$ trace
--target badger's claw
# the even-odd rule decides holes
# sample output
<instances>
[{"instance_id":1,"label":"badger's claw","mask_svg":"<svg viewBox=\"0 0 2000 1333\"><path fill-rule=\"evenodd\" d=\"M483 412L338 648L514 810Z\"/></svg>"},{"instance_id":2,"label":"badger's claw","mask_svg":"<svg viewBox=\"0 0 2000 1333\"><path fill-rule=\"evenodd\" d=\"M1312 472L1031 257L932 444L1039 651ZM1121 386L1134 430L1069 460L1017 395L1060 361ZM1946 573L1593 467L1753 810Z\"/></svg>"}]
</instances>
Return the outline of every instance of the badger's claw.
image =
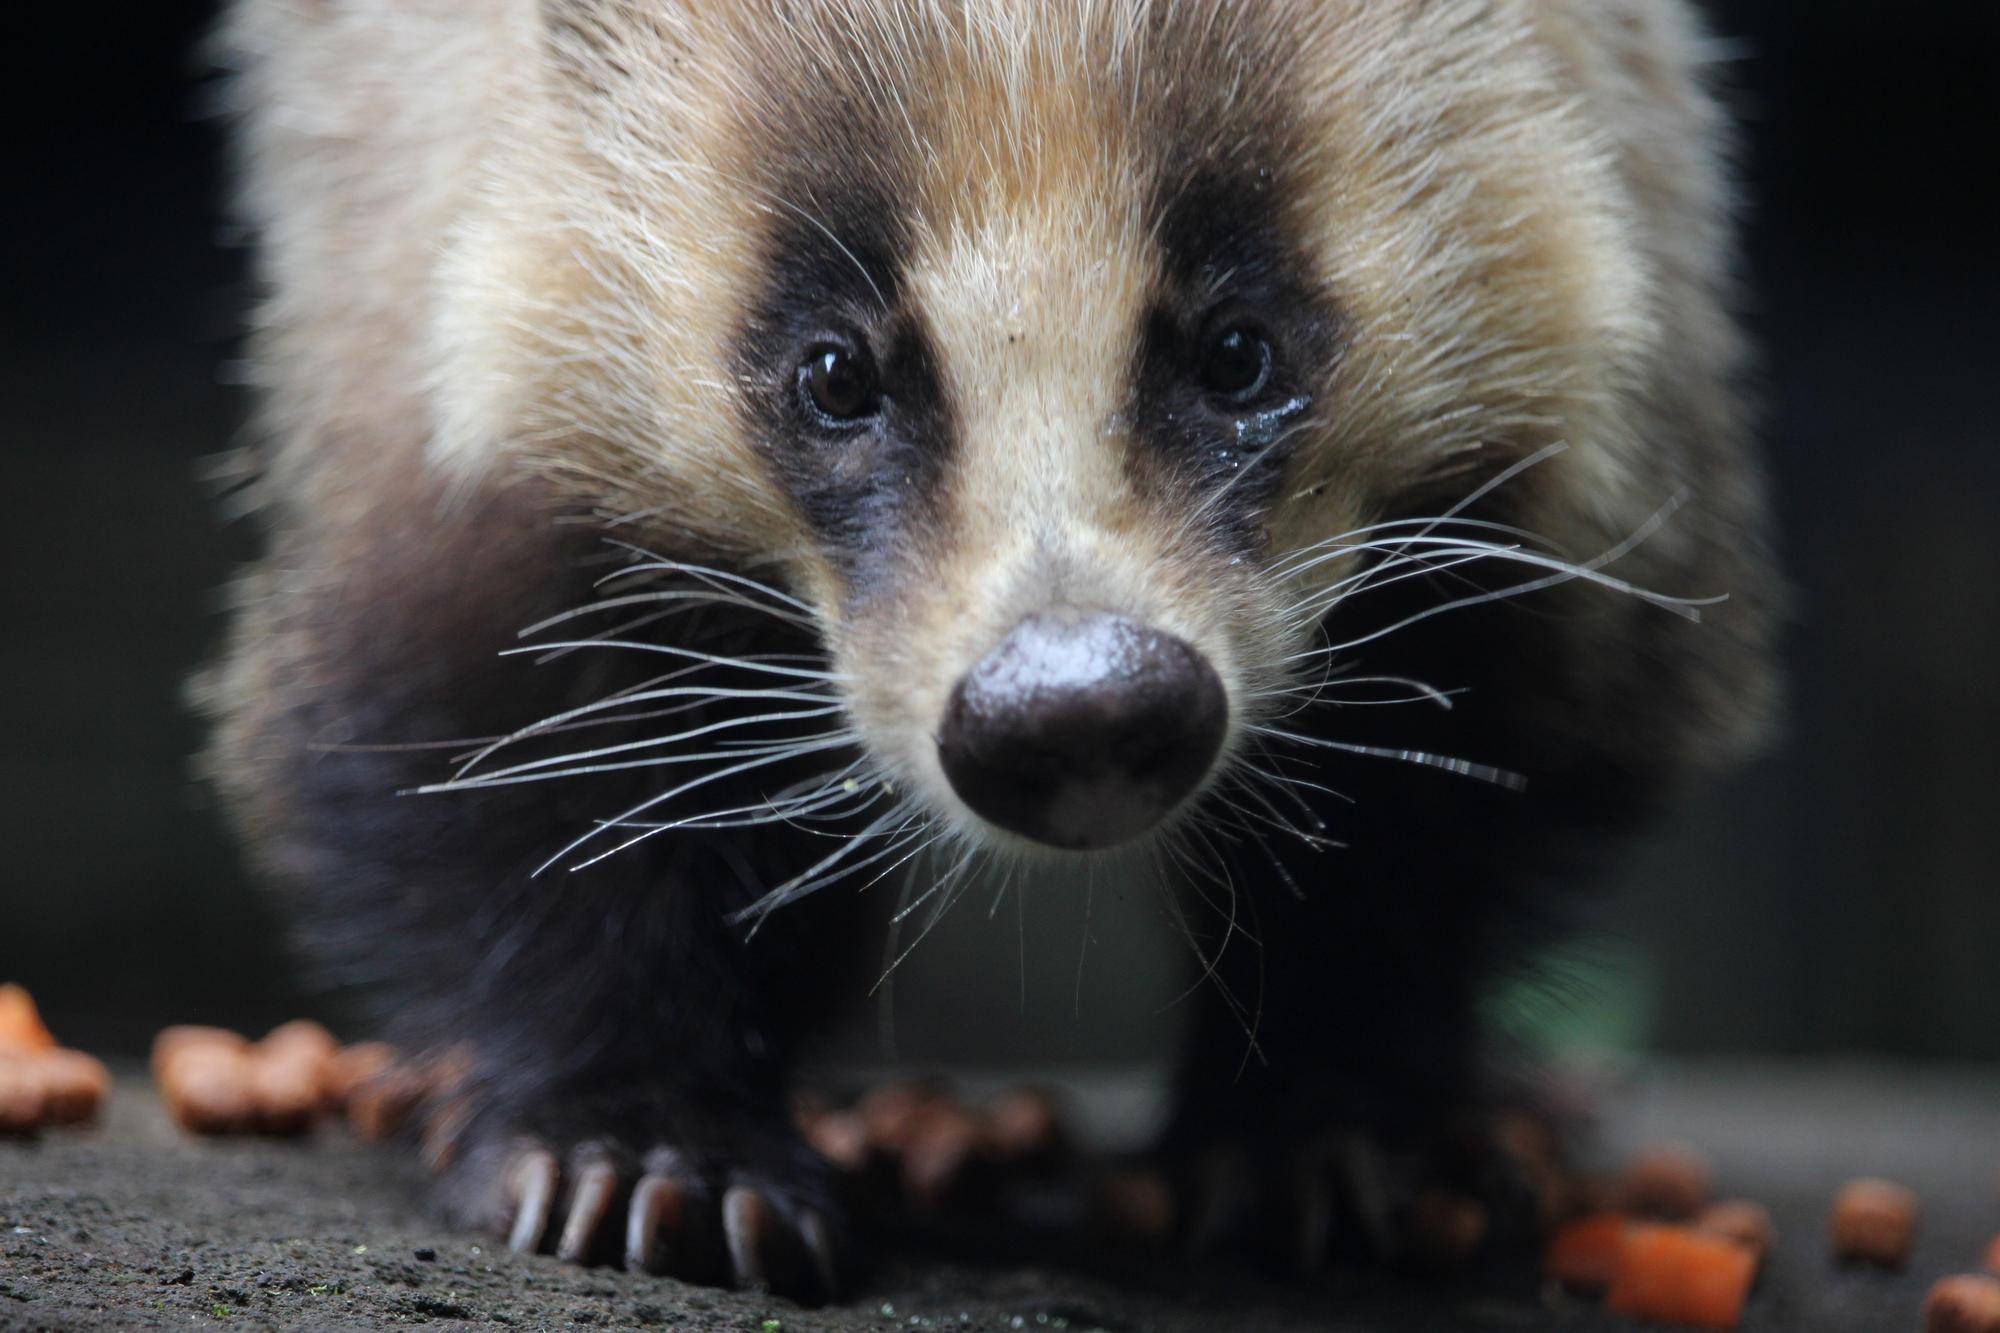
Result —
<instances>
[{"instance_id":1,"label":"badger's claw","mask_svg":"<svg viewBox=\"0 0 2000 1333\"><path fill-rule=\"evenodd\" d=\"M806 1209L789 1218L779 1212L758 1188L740 1183L726 1191L722 1204L723 1227L732 1269L739 1285L790 1292L813 1289L831 1297L836 1287L835 1259L828 1228L820 1214Z\"/></svg>"},{"instance_id":2,"label":"badger's claw","mask_svg":"<svg viewBox=\"0 0 2000 1333\"><path fill-rule=\"evenodd\" d=\"M582 1263L589 1259L605 1220L611 1210L614 1194L618 1186L618 1175L611 1163L600 1158L582 1165L575 1175L568 1211L557 1245L556 1253L563 1261Z\"/></svg>"},{"instance_id":3,"label":"badger's claw","mask_svg":"<svg viewBox=\"0 0 2000 1333\"><path fill-rule=\"evenodd\" d=\"M1460 1266L1482 1252L1531 1244L1547 1217L1548 1202L1521 1163L1498 1143L1388 1143L1367 1133L1339 1130L1287 1148L1238 1142L1215 1143L1195 1153L1163 1159L1158 1170L1139 1174L1155 1183L1165 1202L1132 1218L1133 1209L1099 1199L1099 1218L1113 1233L1155 1244L1172 1232L1190 1253L1246 1252L1296 1270L1311 1271L1334 1265L1406 1265L1430 1269ZM1164 1229L1152 1220L1155 1212L1178 1222Z\"/></svg>"},{"instance_id":4,"label":"badger's claw","mask_svg":"<svg viewBox=\"0 0 2000 1333\"><path fill-rule=\"evenodd\" d=\"M576 1149L565 1167L548 1147L528 1142L517 1149L505 1168L500 1227L517 1253L551 1253L571 1263L620 1262L630 1270L768 1290L811 1304L837 1296L843 1259L835 1226L823 1211L798 1200L768 1180L751 1180L731 1171L698 1171L682 1153L661 1147L645 1157L642 1172L625 1169L621 1155L596 1144Z\"/></svg>"},{"instance_id":5,"label":"badger's claw","mask_svg":"<svg viewBox=\"0 0 2000 1333\"><path fill-rule=\"evenodd\" d=\"M681 1155L670 1150L657 1150L648 1160L646 1173L635 1185L626 1216L624 1261L627 1268L696 1281L716 1282L728 1271L726 1257L714 1226L715 1214L712 1191L685 1163Z\"/></svg>"},{"instance_id":6,"label":"badger's claw","mask_svg":"<svg viewBox=\"0 0 2000 1333\"><path fill-rule=\"evenodd\" d=\"M508 1225L508 1246L515 1252L532 1252L538 1248L548 1227L558 1186L559 1174L555 1156L544 1148L528 1148L517 1157L509 1171L508 1204L511 1211L511 1220Z\"/></svg>"}]
</instances>

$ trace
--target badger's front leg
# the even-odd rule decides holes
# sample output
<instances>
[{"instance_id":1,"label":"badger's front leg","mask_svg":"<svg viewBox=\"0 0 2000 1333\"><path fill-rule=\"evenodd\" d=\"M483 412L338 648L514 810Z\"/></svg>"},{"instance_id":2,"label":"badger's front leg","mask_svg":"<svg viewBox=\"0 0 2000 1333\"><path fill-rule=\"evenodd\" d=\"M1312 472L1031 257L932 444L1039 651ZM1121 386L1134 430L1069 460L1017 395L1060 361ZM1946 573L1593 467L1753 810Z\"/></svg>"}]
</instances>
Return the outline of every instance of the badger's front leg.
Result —
<instances>
[{"instance_id":1,"label":"badger's front leg","mask_svg":"<svg viewBox=\"0 0 2000 1333\"><path fill-rule=\"evenodd\" d=\"M608 761L727 748L684 744L584 755L716 721L686 660L640 651L576 650L545 660L505 655L524 626L589 601L607 547L516 487L504 498L454 505L411 489L400 503L379 500L339 533L300 525L281 531L270 559L245 580L231 655L207 685L221 723L210 761L263 871L296 897L300 944L334 981L363 987L399 1043L464 1052L470 1068L429 1129L449 1214L506 1236L517 1247L719 1281L762 1283L806 1299L832 1294L847 1250L824 1163L797 1139L783 1105L786 1061L828 946L813 903L779 914L751 941L728 918L818 850L776 830L668 830L580 870L589 853L646 831L635 824L748 805L786 780L760 767L688 792L688 803L644 809L647 799L724 763L621 767ZM538 748L502 747L464 771L454 767L490 740L623 692L627 722L549 731ZM703 652L747 652L739 640L702 638ZM551 863L567 843L595 831L600 839ZM635 827L607 829L601 822L631 811ZM420 793L457 772L458 786Z\"/></svg>"},{"instance_id":2,"label":"badger's front leg","mask_svg":"<svg viewBox=\"0 0 2000 1333\"><path fill-rule=\"evenodd\" d=\"M1279 835L1232 858L1228 869L1237 925L1222 925L1217 889L1191 896L1190 932L1203 946L1207 979L1190 1025L1163 1156L1180 1204L1182 1238L1193 1250L1236 1249L1293 1269L1337 1263L1429 1263L1517 1249L1538 1233L1561 1144L1551 1115L1518 1074L1497 1064L1480 1020L1481 996L1498 970L1547 925L1522 896L1506 829L1533 815L1519 794L1423 771L1386 771L1380 763L1316 767L1319 785L1361 794L1345 812L1323 807L1325 843ZM1302 826L1310 817L1311 796L1294 814Z\"/></svg>"},{"instance_id":3,"label":"badger's front leg","mask_svg":"<svg viewBox=\"0 0 2000 1333\"><path fill-rule=\"evenodd\" d=\"M613 1262L702 1281L765 1285L808 1300L833 1295L848 1251L825 1162L798 1140L784 1109L784 1072L795 1028L778 994L779 938L746 944L723 917L744 895L725 851L701 849L621 870L587 887L588 871L519 894L466 963L481 974L458 1002L454 1027L468 1036L477 1066L463 1123L453 1122L450 1101L430 1131L444 1166L443 1200L454 1219L507 1237L513 1249L551 1252L577 1262ZM813 961L785 950L785 967Z\"/></svg>"},{"instance_id":4,"label":"badger's front leg","mask_svg":"<svg viewBox=\"0 0 2000 1333\"><path fill-rule=\"evenodd\" d=\"M746 945L722 918L744 896L723 853L702 850L613 874L585 888L588 872L519 892L465 961L479 976L454 1002L448 1025L465 1035L477 1067L461 1103L446 1101L428 1132L443 1166L442 1199L453 1219L505 1236L515 1250L551 1252L577 1262L612 1262L701 1281L764 1285L807 1299L833 1295L848 1249L825 1163L798 1139L784 1110L784 1072L794 1026L784 1012L765 939Z\"/></svg>"}]
</instances>

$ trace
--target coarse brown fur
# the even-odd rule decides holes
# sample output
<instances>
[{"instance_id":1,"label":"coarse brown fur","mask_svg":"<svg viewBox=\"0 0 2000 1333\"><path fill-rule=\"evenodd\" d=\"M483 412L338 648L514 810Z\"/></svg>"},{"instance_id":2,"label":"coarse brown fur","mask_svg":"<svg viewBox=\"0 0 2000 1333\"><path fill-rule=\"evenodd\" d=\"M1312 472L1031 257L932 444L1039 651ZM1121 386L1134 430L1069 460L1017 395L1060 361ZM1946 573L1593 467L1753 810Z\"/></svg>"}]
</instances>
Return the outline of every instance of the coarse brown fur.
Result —
<instances>
[{"instance_id":1,"label":"coarse brown fur","mask_svg":"<svg viewBox=\"0 0 2000 1333\"><path fill-rule=\"evenodd\" d=\"M1771 711L1773 584L1741 389L1745 351L1730 314L1728 143L1693 16L1679 0L1289 0L1263 5L1095 0L696 5L666 0L244 0L223 34L242 117L243 207L259 238L262 480L272 550L243 580L231 650L203 687L220 725L210 761L263 868L358 928L320 947L337 961L377 949L379 980L422 1040L463 1039L516 1071L489 1077L467 1162L510 1135L686 1144L830 1210L776 1107L791 1033L782 938L743 939L728 919L814 878L818 853L784 827L660 829L577 875L535 869L619 809L650 814L659 776L595 767L572 782L396 794L451 777L447 750L369 748L512 735L663 671L578 648L541 667L498 656L524 627L582 606L631 549L774 587L678 638L670 619L624 635L720 654L778 645L822 664L798 689L836 709L871 832L1059 874L1061 856L986 824L953 796L932 739L953 683L1023 617L1054 607L1110 611L1186 639L1217 669L1232 702L1225 758L1160 838L1199 837L1205 812L1248 805L1262 853L1221 856L1266 917L1300 914L1246 977L1210 962L1224 995L1191 1072L1180 1136L1197 1148L1285 1102L1290 1136L1378 1105L1471 1096L1477 988L1576 830L1612 824L1758 740ZM868 327L905 381L909 427L834 452L799 448L784 422L797 330L831 317ZM1252 305L1290 355L1287 400L1221 447L1174 397L1173 349L1216 300ZM1421 1078L1343 1026L1398 985L1432 995L1386 1025L1398 1040L1447 1051ZM1355 667L1471 694L1452 711L1338 708ZM1527 778L1524 795L1356 755L1349 746L1464 759ZM585 981L602 919L625 920L623 995ZM1273 766L1350 792L1374 823L1268 787ZM710 980L704 1036L669 965ZM1228 1034L1282 1073L1235 1079ZM752 807L770 793L752 771L725 784ZM467 1213L489 1221L501 1204L474 1178ZM773 937L826 894L766 915ZM736 806L707 792L668 817ZM644 752L636 721L610 738Z\"/></svg>"}]
</instances>

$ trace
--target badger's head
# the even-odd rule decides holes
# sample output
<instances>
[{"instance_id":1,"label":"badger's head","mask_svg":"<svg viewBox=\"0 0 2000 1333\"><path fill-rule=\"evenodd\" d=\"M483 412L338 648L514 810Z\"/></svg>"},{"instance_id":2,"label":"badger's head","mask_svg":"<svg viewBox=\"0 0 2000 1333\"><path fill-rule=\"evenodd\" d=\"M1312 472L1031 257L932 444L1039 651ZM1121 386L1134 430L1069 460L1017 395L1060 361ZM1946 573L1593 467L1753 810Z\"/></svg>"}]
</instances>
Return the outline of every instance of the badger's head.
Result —
<instances>
[{"instance_id":1,"label":"badger's head","mask_svg":"<svg viewBox=\"0 0 2000 1333\"><path fill-rule=\"evenodd\" d=\"M991 848L1093 850L1148 837L1197 805L1324 663L1311 653L1323 614L1351 589L1361 560L1416 531L1370 525L1442 511L1512 465L1565 446L1518 485L1508 519L1581 557L1628 536L1673 491L1634 436L1661 333L1628 181L1564 74L1537 5L1421 0L1315 4L855 3L743 7L573 1L543 7L543 83L496 151L487 204L463 228L447 273L444 455L471 458L497 440L535 453L644 522L646 540L690 560L751 568L810 607L844 711L870 765L913 807Z\"/></svg>"}]
</instances>

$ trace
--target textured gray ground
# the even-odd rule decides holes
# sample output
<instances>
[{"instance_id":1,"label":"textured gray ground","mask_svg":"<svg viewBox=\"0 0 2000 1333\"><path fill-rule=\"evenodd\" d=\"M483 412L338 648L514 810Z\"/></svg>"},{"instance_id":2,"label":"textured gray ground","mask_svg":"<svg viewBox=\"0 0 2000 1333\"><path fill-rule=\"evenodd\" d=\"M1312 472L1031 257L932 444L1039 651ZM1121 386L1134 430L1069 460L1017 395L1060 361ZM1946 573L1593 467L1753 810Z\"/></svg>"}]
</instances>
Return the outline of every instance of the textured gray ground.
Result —
<instances>
[{"instance_id":1,"label":"textured gray ground","mask_svg":"<svg viewBox=\"0 0 2000 1333\"><path fill-rule=\"evenodd\" d=\"M172 1326L354 1328L433 1322L478 1328L635 1327L783 1330L829 1329L1390 1330L1587 1330L1625 1327L1573 1301L1525 1292L1510 1296L1339 1279L1280 1286L1228 1271L1057 1254L892 1256L851 1305L809 1312L779 1300L519 1257L437 1226L421 1209L419 1171L332 1131L299 1143L188 1143L171 1129L140 1077L127 1076L101 1129L0 1146L0 1329ZM1911 1330L1924 1291L1935 1276L1972 1267L1985 1240L2000 1229L2000 1076L1919 1068L1758 1065L1663 1070L1617 1094L1608 1107L1607 1149L1667 1135L1693 1140L1714 1156L1722 1189L1766 1200L1783 1234L1746 1329ZM1895 1176L1921 1191L1926 1219L1913 1269L1902 1276L1837 1271L1826 1258L1822 1213L1839 1182L1863 1172Z\"/></svg>"}]
</instances>

